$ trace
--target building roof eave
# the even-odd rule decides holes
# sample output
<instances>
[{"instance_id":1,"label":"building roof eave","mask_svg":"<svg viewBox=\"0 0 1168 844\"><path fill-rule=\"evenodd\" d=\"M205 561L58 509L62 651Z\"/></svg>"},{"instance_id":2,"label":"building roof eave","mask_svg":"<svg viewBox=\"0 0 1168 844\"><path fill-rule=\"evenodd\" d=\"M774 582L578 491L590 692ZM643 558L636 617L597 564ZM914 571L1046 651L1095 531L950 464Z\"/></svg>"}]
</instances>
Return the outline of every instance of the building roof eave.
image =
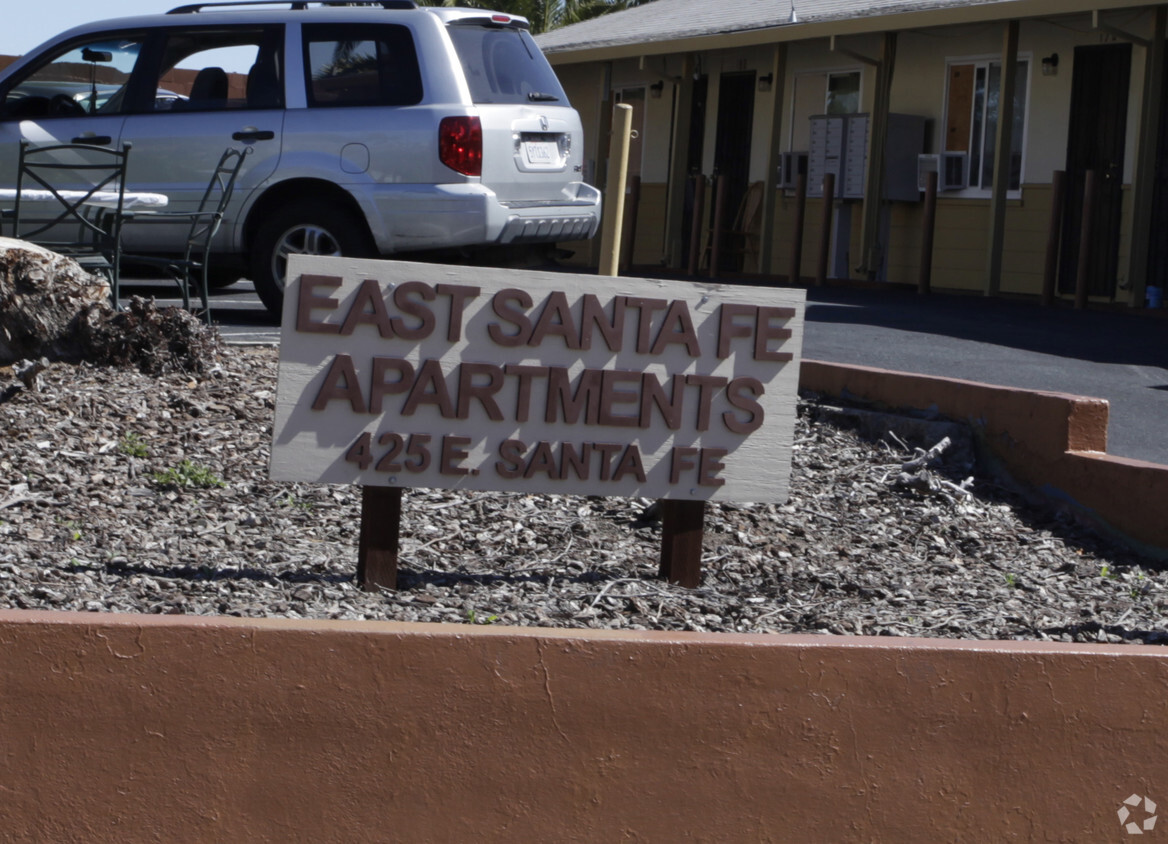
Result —
<instances>
[{"instance_id":1,"label":"building roof eave","mask_svg":"<svg viewBox=\"0 0 1168 844\"><path fill-rule=\"evenodd\" d=\"M555 66L647 56L760 46L844 35L854 35L1000 21L1055 17L1121 9L1132 10L1155 7L1152 3L1134 5L1128 0L1006 0L1005 1L902 11L893 13L845 17L723 32L715 32L651 41L589 45L571 48L545 48L546 57Z\"/></svg>"}]
</instances>

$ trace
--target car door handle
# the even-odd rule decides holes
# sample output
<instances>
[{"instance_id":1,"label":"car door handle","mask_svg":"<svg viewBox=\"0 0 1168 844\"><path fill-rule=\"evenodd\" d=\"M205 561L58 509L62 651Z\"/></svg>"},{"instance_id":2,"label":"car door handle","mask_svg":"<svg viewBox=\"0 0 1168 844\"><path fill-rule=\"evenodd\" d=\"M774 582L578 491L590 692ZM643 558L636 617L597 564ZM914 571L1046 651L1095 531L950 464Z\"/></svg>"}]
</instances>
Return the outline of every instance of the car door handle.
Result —
<instances>
[{"instance_id":1,"label":"car door handle","mask_svg":"<svg viewBox=\"0 0 1168 844\"><path fill-rule=\"evenodd\" d=\"M75 137L70 141L74 144L101 145L110 145L113 139L109 136L102 136L87 135Z\"/></svg>"},{"instance_id":2,"label":"car door handle","mask_svg":"<svg viewBox=\"0 0 1168 844\"><path fill-rule=\"evenodd\" d=\"M275 135L274 131L268 130L253 130L249 131L243 131L235 132L232 136L233 140L240 141L246 141L269 140L274 139Z\"/></svg>"}]
</instances>

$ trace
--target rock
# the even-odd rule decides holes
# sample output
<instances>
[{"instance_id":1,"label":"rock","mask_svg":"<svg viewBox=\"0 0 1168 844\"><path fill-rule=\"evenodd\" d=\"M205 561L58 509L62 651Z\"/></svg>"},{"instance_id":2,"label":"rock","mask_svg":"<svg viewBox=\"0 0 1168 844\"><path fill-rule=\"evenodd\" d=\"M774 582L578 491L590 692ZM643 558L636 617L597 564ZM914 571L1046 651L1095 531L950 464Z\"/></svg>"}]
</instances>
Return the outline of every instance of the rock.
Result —
<instances>
[{"instance_id":1,"label":"rock","mask_svg":"<svg viewBox=\"0 0 1168 844\"><path fill-rule=\"evenodd\" d=\"M22 360L14 365L13 370L16 377L24 384L25 388L35 391L39 388L39 374L49 367L48 359L43 357L35 361Z\"/></svg>"}]
</instances>

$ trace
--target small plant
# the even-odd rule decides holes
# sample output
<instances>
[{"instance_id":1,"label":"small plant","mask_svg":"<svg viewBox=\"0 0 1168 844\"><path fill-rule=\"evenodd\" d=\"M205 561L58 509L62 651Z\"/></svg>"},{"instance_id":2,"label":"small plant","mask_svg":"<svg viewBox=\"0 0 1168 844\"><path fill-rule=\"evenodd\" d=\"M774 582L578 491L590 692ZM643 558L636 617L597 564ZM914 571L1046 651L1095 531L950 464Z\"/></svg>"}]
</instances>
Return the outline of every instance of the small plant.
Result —
<instances>
[{"instance_id":1,"label":"small plant","mask_svg":"<svg viewBox=\"0 0 1168 844\"><path fill-rule=\"evenodd\" d=\"M1005 574L1005 580L1006 584L1009 588L1013 589L1017 588L1018 583L1017 581L1017 577L1013 572Z\"/></svg>"},{"instance_id":2,"label":"small plant","mask_svg":"<svg viewBox=\"0 0 1168 844\"><path fill-rule=\"evenodd\" d=\"M82 534L78 524L72 520L62 520L58 519L59 524L69 532L69 537L70 541L75 542L80 541Z\"/></svg>"},{"instance_id":3,"label":"small plant","mask_svg":"<svg viewBox=\"0 0 1168 844\"><path fill-rule=\"evenodd\" d=\"M1146 582L1146 575L1142 572L1138 572L1135 578L1135 582L1130 589L1130 596L1133 600L1137 600L1147 592L1151 585Z\"/></svg>"},{"instance_id":4,"label":"small plant","mask_svg":"<svg viewBox=\"0 0 1168 844\"><path fill-rule=\"evenodd\" d=\"M1100 576L1106 579L1114 580L1118 578L1118 574L1107 564L1103 564L1101 567Z\"/></svg>"},{"instance_id":5,"label":"small plant","mask_svg":"<svg viewBox=\"0 0 1168 844\"><path fill-rule=\"evenodd\" d=\"M470 609L467 611L468 621L471 624L491 624L498 620L498 616L493 614L481 619L477 615L475 609Z\"/></svg>"},{"instance_id":6,"label":"small plant","mask_svg":"<svg viewBox=\"0 0 1168 844\"><path fill-rule=\"evenodd\" d=\"M300 499L290 493L283 501L283 505L296 508L308 512L314 510L314 504L311 500Z\"/></svg>"},{"instance_id":7,"label":"small plant","mask_svg":"<svg viewBox=\"0 0 1168 844\"><path fill-rule=\"evenodd\" d=\"M126 434L119 440L118 447L119 452L135 458L144 458L148 456L148 449L144 440L137 433L131 432Z\"/></svg>"},{"instance_id":8,"label":"small plant","mask_svg":"<svg viewBox=\"0 0 1168 844\"><path fill-rule=\"evenodd\" d=\"M165 487L193 488L204 489L226 486L225 482L212 471L206 467L195 464L188 460L184 460L178 467L170 468L163 472L155 472L152 476L155 483Z\"/></svg>"}]
</instances>

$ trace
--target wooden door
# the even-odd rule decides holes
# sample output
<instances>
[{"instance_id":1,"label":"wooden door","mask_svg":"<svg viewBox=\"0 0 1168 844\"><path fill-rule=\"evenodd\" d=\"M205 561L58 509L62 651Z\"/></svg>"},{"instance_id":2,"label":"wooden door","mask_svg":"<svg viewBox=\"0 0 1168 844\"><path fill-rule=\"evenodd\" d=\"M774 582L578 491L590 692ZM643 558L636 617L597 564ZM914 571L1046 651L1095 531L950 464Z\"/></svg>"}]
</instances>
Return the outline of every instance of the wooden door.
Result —
<instances>
[{"instance_id":1,"label":"wooden door","mask_svg":"<svg viewBox=\"0 0 1168 844\"><path fill-rule=\"evenodd\" d=\"M714 175L726 176L725 210L724 222L727 227L731 224L748 187L756 77L755 71L737 73L726 73L721 76L715 142ZM737 264L741 257L725 253L719 269L731 271L741 269Z\"/></svg>"},{"instance_id":2,"label":"wooden door","mask_svg":"<svg viewBox=\"0 0 1168 844\"><path fill-rule=\"evenodd\" d=\"M1150 239L1147 258L1146 286L1168 287L1168 220L1168 117L1168 62L1164 62L1164 81L1161 95L1159 133L1153 179L1153 190Z\"/></svg>"},{"instance_id":3,"label":"wooden door","mask_svg":"<svg viewBox=\"0 0 1168 844\"><path fill-rule=\"evenodd\" d=\"M1079 252L1085 173L1094 169L1097 178L1086 292L1092 296L1115 297L1122 214L1122 189L1126 122L1131 60L1131 44L1106 44L1075 47L1066 168L1068 176L1067 202L1065 206L1059 277L1059 293L1069 294L1075 291Z\"/></svg>"}]
</instances>

